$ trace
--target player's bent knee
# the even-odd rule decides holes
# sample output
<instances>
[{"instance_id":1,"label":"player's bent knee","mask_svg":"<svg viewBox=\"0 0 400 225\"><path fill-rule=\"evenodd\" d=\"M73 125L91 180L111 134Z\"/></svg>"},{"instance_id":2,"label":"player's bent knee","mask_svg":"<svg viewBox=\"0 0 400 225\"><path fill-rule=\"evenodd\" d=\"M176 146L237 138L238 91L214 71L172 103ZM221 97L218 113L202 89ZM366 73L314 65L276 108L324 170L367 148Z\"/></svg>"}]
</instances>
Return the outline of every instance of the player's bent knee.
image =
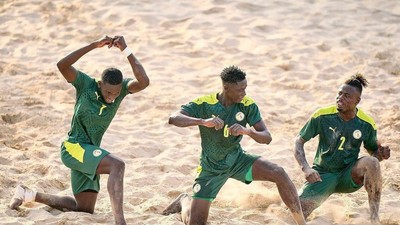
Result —
<instances>
[{"instance_id":1,"label":"player's bent knee","mask_svg":"<svg viewBox=\"0 0 400 225\"><path fill-rule=\"evenodd\" d=\"M373 170L378 170L380 168L380 164L378 159L374 157L366 157L366 159L364 159L368 162L366 164L368 169Z\"/></svg>"},{"instance_id":2,"label":"player's bent knee","mask_svg":"<svg viewBox=\"0 0 400 225\"><path fill-rule=\"evenodd\" d=\"M112 167L117 170L122 171L126 170L125 169L125 162L120 159L114 158L113 157L112 163Z\"/></svg>"},{"instance_id":3,"label":"player's bent knee","mask_svg":"<svg viewBox=\"0 0 400 225\"><path fill-rule=\"evenodd\" d=\"M275 183L286 183L289 178L287 174L284 169L280 166L276 166L271 170L272 176L271 181Z\"/></svg>"},{"instance_id":4,"label":"player's bent knee","mask_svg":"<svg viewBox=\"0 0 400 225\"><path fill-rule=\"evenodd\" d=\"M274 169L274 171L273 171L276 176L280 178L282 177L286 177L287 175L284 169L280 166L276 166Z\"/></svg>"},{"instance_id":5,"label":"player's bent knee","mask_svg":"<svg viewBox=\"0 0 400 225\"><path fill-rule=\"evenodd\" d=\"M125 170L125 162L121 160L118 160L116 164L117 167L122 170Z\"/></svg>"}]
</instances>

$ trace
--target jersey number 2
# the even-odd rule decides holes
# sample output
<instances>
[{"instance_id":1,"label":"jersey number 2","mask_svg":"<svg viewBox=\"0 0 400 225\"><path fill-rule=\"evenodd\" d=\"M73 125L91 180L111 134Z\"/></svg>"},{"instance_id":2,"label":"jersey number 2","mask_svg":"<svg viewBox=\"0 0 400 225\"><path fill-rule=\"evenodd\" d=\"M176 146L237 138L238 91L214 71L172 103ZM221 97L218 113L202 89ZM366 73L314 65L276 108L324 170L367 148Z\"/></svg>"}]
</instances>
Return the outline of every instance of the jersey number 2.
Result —
<instances>
[{"instance_id":1,"label":"jersey number 2","mask_svg":"<svg viewBox=\"0 0 400 225\"><path fill-rule=\"evenodd\" d=\"M340 139L341 142L338 148L338 150L344 150L343 146L345 142L346 138L342 136Z\"/></svg>"}]
</instances>

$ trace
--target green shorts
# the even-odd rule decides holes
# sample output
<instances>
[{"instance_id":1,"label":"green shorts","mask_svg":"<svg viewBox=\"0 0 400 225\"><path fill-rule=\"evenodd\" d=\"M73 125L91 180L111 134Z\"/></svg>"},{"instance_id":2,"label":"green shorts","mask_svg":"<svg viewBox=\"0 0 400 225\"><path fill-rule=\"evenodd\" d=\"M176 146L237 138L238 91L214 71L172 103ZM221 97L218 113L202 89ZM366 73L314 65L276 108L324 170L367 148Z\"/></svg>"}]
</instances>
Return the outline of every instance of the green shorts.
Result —
<instances>
[{"instance_id":1,"label":"green shorts","mask_svg":"<svg viewBox=\"0 0 400 225\"><path fill-rule=\"evenodd\" d=\"M229 178L233 178L247 184L251 183L253 179L252 174L252 165L260 156L251 155L244 153L239 155L232 167L228 170L224 171L221 173L217 173L205 170L202 169L201 164L198 169L197 177L193 186L193 196L191 197L209 201L213 201L222 187L226 182Z\"/></svg>"},{"instance_id":2,"label":"green shorts","mask_svg":"<svg viewBox=\"0 0 400 225\"><path fill-rule=\"evenodd\" d=\"M299 192L299 196L301 200L310 201L314 202L318 206L322 204L331 194L336 193L351 193L356 191L360 189L363 185L357 185L353 180L351 176L351 171L356 162L349 164L343 171L335 172L328 172L318 169L313 166L313 169L316 169L319 173L322 181L310 184L311 183L306 182L303 186Z\"/></svg>"},{"instance_id":3,"label":"green shorts","mask_svg":"<svg viewBox=\"0 0 400 225\"><path fill-rule=\"evenodd\" d=\"M87 190L99 192L100 188L100 176L95 174L98 166L100 162L109 152L103 149L93 145L87 144L73 143L66 141L64 141L61 146L61 158L63 162L67 167L71 169L71 183L73 194L77 194Z\"/></svg>"}]
</instances>

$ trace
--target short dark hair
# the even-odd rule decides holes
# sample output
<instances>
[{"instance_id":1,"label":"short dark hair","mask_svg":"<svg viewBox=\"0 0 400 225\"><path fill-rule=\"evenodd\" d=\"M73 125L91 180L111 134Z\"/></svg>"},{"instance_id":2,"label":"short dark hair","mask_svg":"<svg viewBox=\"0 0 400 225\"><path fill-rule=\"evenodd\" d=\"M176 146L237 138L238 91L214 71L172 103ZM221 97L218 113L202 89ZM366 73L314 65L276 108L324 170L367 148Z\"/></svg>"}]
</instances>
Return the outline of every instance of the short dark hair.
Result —
<instances>
[{"instance_id":1,"label":"short dark hair","mask_svg":"<svg viewBox=\"0 0 400 225\"><path fill-rule=\"evenodd\" d=\"M232 83L236 83L241 81L245 79L246 77L246 73L236 66L233 65L225 68L224 68L220 75L221 78L223 82Z\"/></svg>"},{"instance_id":2,"label":"short dark hair","mask_svg":"<svg viewBox=\"0 0 400 225\"><path fill-rule=\"evenodd\" d=\"M364 76L364 75L360 73L356 73L347 80L346 79L345 84L352 86L358 89L361 95L363 88L368 86L368 82Z\"/></svg>"},{"instance_id":3,"label":"short dark hair","mask_svg":"<svg viewBox=\"0 0 400 225\"><path fill-rule=\"evenodd\" d=\"M103 71L102 76L101 78L103 82L113 85L117 85L122 83L123 77L122 72L119 70L115 68L108 68Z\"/></svg>"}]
</instances>

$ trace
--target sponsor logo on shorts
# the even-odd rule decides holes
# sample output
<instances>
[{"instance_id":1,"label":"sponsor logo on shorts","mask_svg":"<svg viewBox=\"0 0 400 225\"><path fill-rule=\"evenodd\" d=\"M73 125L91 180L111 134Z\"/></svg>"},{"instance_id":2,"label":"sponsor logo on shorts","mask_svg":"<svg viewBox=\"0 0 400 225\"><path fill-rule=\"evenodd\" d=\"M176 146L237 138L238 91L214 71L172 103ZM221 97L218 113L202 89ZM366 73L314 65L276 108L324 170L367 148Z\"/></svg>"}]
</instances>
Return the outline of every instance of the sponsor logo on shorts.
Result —
<instances>
[{"instance_id":1,"label":"sponsor logo on shorts","mask_svg":"<svg viewBox=\"0 0 400 225\"><path fill-rule=\"evenodd\" d=\"M355 130L353 133L353 137L356 139L360 139L362 136L362 132L359 130Z\"/></svg>"},{"instance_id":2,"label":"sponsor logo on shorts","mask_svg":"<svg viewBox=\"0 0 400 225\"><path fill-rule=\"evenodd\" d=\"M200 191L201 189L201 185L197 183L193 186L193 192L196 193Z\"/></svg>"},{"instance_id":3,"label":"sponsor logo on shorts","mask_svg":"<svg viewBox=\"0 0 400 225\"><path fill-rule=\"evenodd\" d=\"M245 117L244 113L242 112L238 112L235 116L236 120L238 121L242 121Z\"/></svg>"},{"instance_id":4,"label":"sponsor logo on shorts","mask_svg":"<svg viewBox=\"0 0 400 225\"><path fill-rule=\"evenodd\" d=\"M93 156L97 157L101 155L102 154L102 150L98 149L97 149L93 151Z\"/></svg>"}]
</instances>

